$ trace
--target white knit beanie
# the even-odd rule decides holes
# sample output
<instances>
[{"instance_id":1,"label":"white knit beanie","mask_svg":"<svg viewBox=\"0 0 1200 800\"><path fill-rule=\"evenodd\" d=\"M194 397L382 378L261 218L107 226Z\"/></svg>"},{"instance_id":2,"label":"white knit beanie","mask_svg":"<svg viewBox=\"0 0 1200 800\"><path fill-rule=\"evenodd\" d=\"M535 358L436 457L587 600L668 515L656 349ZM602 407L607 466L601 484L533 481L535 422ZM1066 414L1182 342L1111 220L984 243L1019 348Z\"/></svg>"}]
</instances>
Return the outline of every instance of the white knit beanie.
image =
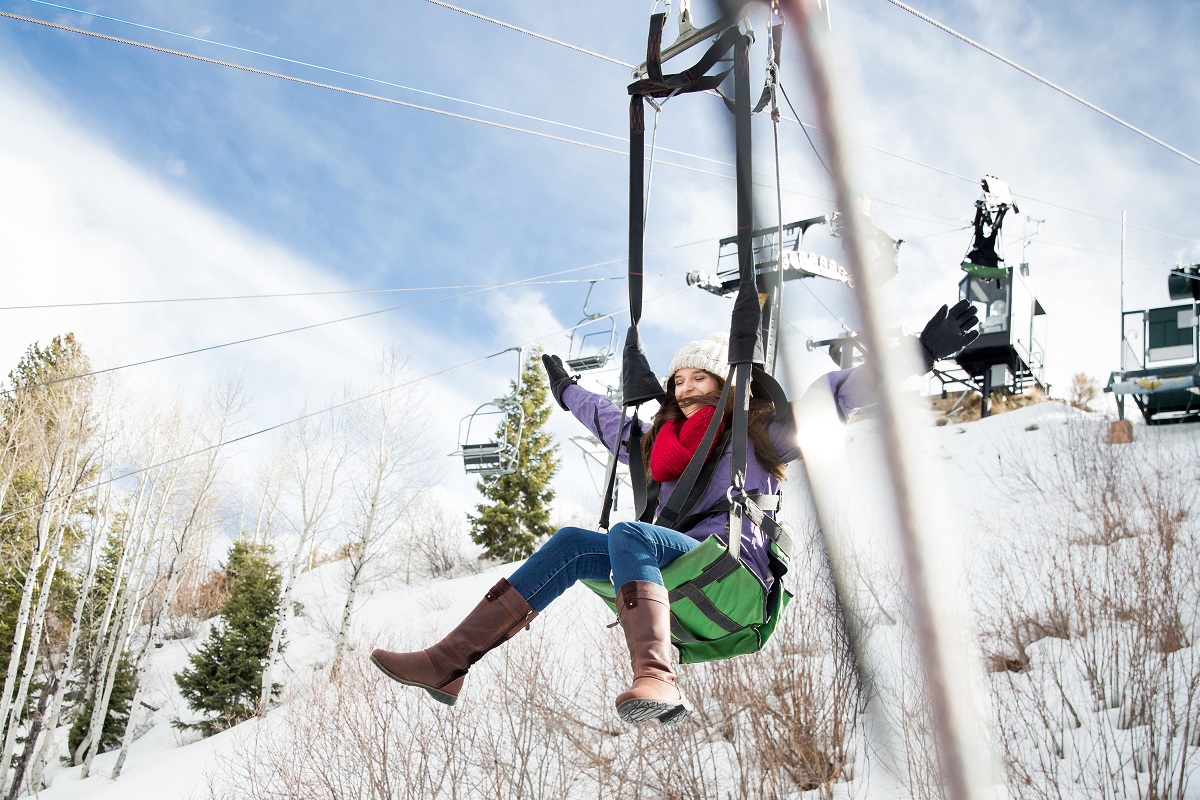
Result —
<instances>
[{"instance_id":1,"label":"white knit beanie","mask_svg":"<svg viewBox=\"0 0 1200 800\"><path fill-rule=\"evenodd\" d=\"M715 333L705 339L691 342L679 349L670 361L668 372L668 381L672 378L678 370L685 368L701 369L724 379L728 371L729 337L727 333Z\"/></svg>"}]
</instances>

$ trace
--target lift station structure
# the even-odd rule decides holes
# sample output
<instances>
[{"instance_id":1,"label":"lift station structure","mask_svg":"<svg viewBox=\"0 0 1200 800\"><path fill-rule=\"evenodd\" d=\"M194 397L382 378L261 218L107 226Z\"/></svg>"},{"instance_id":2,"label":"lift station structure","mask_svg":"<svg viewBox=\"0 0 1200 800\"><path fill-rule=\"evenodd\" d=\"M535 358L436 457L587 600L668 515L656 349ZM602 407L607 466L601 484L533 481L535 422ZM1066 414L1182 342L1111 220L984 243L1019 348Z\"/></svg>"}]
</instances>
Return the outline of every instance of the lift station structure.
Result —
<instances>
[{"instance_id":1,"label":"lift station structure","mask_svg":"<svg viewBox=\"0 0 1200 800\"><path fill-rule=\"evenodd\" d=\"M1121 370L1111 373L1104 391L1114 394L1120 419L1125 420L1125 400L1131 397L1148 425L1200 420L1200 355L1197 348L1197 315L1200 308L1200 264L1175 266L1168 276L1168 293L1171 300L1181 302L1150 309L1131 311L1122 310Z\"/></svg>"},{"instance_id":2,"label":"lift station structure","mask_svg":"<svg viewBox=\"0 0 1200 800\"><path fill-rule=\"evenodd\" d=\"M761 340L764 344L764 362L773 370L778 348L780 293L782 281L818 277L852 285L851 275L834 259L804 247L805 234L814 226L827 225L832 236L840 239L844 233L844 218L839 211L829 214L753 231L752 246L756 281L762 306ZM720 296L736 293L739 279L736 248L737 236L720 239L716 274L693 270L687 277L687 283ZM881 271L889 277L896 275L899 243L870 221L869 208L862 200L856 213L862 214L870 235L868 257L882 263ZM849 360L862 353L855 334L850 334L820 342L809 341L809 350L828 345L834 361Z\"/></svg>"},{"instance_id":3,"label":"lift station structure","mask_svg":"<svg viewBox=\"0 0 1200 800\"><path fill-rule=\"evenodd\" d=\"M959 299L967 299L979 309L980 335L955 357L956 370L934 370L944 389L949 384L961 384L981 394L981 416L988 416L992 391L1003 389L1013 394L1021 394L1033 386L1047 390L1044 380L1046 312L1034 294L1030 283L1028 262L1022 261L1017 269L1006 264L998 249L1000 231L1006 212L1018 210L1008 185L991 175L982 179L983 197L977 201L972 244L960 267L966 274L959 282Z\"/></svg>"}]
</instances>

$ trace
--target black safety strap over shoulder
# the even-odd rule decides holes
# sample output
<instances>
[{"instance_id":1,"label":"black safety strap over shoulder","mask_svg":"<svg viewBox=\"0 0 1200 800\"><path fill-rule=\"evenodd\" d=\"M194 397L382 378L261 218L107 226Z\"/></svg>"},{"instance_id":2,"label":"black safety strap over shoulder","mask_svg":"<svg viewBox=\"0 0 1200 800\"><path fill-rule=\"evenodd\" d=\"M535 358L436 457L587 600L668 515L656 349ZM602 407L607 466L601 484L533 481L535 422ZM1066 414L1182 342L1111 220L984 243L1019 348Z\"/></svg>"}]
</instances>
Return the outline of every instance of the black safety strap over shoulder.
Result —
<instances>
[{"instance_id":1,"label":"black safety strap over shoulder","mask_svg":"<svg viewBox=\"0 0 1200 800\"><path fill-rule=\"evenodd\" d=\"M738 38L738 28L732 27L721 34L696 64L680 73L667 75L662 72L661 43L666 14L654 14L651 19L647 43L647 78L630 84L628 90L631 97L629 116L630 129L628 247L628 288L631 323L627 332L622 357L622 407L635 409L629 442L628 459L639 518L651 515L657 499L657 486L651 486L640 452L640 427L637 423L636 409L645 401L662 399L663 391L641 348L638 327L642 315L644 243L645 97L658 98L713 89L723 81L729 71L711 75L705 74L728 52ZM609 463L605 494L599 525L605 531L609 526L619 459L615 452Z\"/></svg>"},{"instance_id":2,"label":"black safety strap over shoulder","mask_svg":"<svg viewBox=\"0 0 1200 800\"><path fill-rule=\"evenodd\" d=\"M761 309L754 273L752 238L754 232L752 198L751 115L765 106L771 86L766 87L756 107L751 107L749 80L749 37L733 26L724 31L691 68L672 75L662 73L661 46L666 14L654 14L651 19L647 43L647 78L630 84L629 235L628 289L631 324L627 333L622 365L623 406L635 408L628 443L628 457L637 518L674 528L684 522L708 486L727 441L732 442L731 485L738 494L744 491L748 454L748 415L751 384L775 403L777 419L791 412L782 388L762 367L765 361L760 329ZM638 330L643 302L645 99L715 89L730 72L705 75L732 47L734 54L735 159L737 194L739 286L730 325L729 374L714 414L701 443L656 519L654 513L660 485L652 480L641 453L641 427L637 420L637 406L648 400L660 400L663 392L641 349ZM612 456L600 528L608 529L619 457ZM782 26L772 26L772 69L777 69L782 37ZM733 423L716 448L721 422L732 401ZM730 502L730 531L740 531L741 505ZM734 559L740 548L740 536L730 536Z\"/></svg>"},{"instance_id":3,"label":"black safety strap over shoulder","mask_svg":"<svg viewBox=\"0 0 1200 800\"><path fill-rule=\"evenodd\" d=\"M737 240L739 271L739 286L733 309L730 330L729 360L731 381L734 385L730 490L729 543L730 554L736 559L740 555L742 506L735 500L745 489L748 447L748 417L751 380L753 365L766 362L760 337L761 307L755 280L752 240L754 228L753 220L752 155L750 130L751 116L749 81L749 36L738 37L734 58L735 118L735 157L737 197Z\"/></svg>"},{"instance_id":4,"label":"black safety strap over shoulder","mask_svg":"<svg viewBox=\"0 0 1200 800\"><path fill-rule=\"evenodd\" d=\"M709 423L702 440L676 484L655 523L672 529L686 515L699 497L693 497L693 491L698 488L700 494L706 488L715 468L715 463L721 452L714 449L721 421L728 406L731 382L727 380L723 388L712 418ZM710 460L714 466L708 473L704 483L698 482L707 464Z\"/></svg>"}]
</instances>

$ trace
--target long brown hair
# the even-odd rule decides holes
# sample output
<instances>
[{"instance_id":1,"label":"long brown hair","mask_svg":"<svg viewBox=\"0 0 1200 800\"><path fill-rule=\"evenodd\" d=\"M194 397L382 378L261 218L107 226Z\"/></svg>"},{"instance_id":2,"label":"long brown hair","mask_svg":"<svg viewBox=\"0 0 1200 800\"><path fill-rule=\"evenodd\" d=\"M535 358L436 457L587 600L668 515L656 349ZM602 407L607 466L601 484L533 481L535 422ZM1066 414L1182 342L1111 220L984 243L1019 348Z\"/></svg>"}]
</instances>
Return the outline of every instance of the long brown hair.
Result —
<instances>
[{"instance_id":1,"label":"long brown hair","mask_svg":"<svg viewBox=\"0 0 1200 800\"><path fill-rule=\"evenodd\" d=\"M774 407L772 401L751 396L748 419L748 437L753 444L756 460L769 473L780 480L786 479L786 465L780 458L769 436L768 429L773 417ZM641 440L643 460L648 472L653 443L665 422L686 419L679 402L676 398L674 382L668 379L665 396L652 421L652 428ZM688 399L688 402L715 407L719 403L720 392L715 392ZM727 429L732 423L732 403L727 403L724 415ZM725 378L709 372L716 380L719 388L724 388Z\"/></svg>"}]
</instances>

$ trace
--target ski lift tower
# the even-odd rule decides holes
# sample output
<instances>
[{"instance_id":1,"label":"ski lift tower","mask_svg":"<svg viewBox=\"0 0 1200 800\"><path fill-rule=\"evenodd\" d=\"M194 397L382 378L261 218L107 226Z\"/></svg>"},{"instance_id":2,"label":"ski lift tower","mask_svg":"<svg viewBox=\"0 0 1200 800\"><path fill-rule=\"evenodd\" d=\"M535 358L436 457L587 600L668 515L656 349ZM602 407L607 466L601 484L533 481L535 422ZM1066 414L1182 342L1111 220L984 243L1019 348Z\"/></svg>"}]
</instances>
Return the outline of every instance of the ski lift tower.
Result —
<instances>
[{"instance_id":1,"label":"ski lift tower","mask_svg":"<svg viewBox=\"0 0 1200 800\"><path fill-rule=\"evenodd\" d=\"M815 225L829 225L833 236L841 237L844 218L837 212L756 231L752 233L752 247L756 280L762 305L760 340L764 345L764 362L772 373L778 347L779 314L781 307L781 282L814 276L852 285L850 273L833 259L803 248L805 233ZM729 296L738 290L737 235L720 240L716 275L698 269L688 274L687 283L720 296ZM896 269L896 257L899 244L868 220L869 227L875 234L872 240L876 247L872 257L883 259L894 276ZM852 335L824 342L810 343L810 349L819 345L839 346L848 355L856 351ZM864 207L857 210L869 218L868 209Z\"/></svg>"},{"instance_id":2,"label":"ski lift tower","mask_svg":"<svg viewBox=\"0 0 1200 800\"><path fill-rule=\"evenodd\" d=\"M1136 311L1122 311L1122 348L1121 369L1111 374L1104 391L1113 393L1121 420L1125 419L1125 398L1132 398L1148 425L1200 420L1200 357L1197 350L1197 315L1200 310L1200 264L1176 266L1167 277L1169 298L1186 302Z\"/></svg>"},{"instance_id":3,"label":"ski lift tower","mask_svg":"<svg viewBox=\"0 0 1200 800\"><path fill-rule=\"evenodd\" d=\"M944 391L946 384L961 383L981 395L981 416L988 416L990 394L1002 388L1019 395L1032 385L1046 390L1044 380L1045 310L1035 296L1029 282L1029 264L1023 260L1017 270L1006 264L998 249L999 237L1004 217L1009 210L1018 211L1008 185L992 175L982 179L983 197L977 201L972 245L960 267L966 274L959 283L959 298L971 301L979 310L980 335L954 358L960 372L936 370Z\"/></svg>"}]
</instances>

